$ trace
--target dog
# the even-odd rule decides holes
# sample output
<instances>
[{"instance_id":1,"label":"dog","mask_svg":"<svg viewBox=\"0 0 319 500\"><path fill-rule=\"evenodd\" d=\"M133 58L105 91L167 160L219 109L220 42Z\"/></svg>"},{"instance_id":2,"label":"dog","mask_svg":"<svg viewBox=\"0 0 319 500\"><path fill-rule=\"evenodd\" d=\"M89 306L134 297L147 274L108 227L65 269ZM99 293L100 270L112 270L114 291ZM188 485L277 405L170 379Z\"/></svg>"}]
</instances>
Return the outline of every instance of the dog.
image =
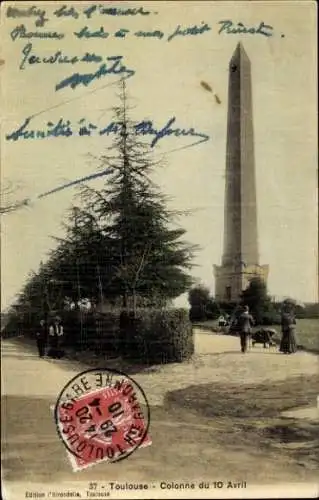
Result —
<instances>
[{"instance_id":1,"label":"dog","mask_svg":"<svg viewBox=\"0 0 319 500\"><path fill-rule=\"evenodd\" d=\"M275 329L263 328L262 328L257 331L251 336L252 344L253 348L256 344L263 344L264 348L268 347L268 348L277 346L275 340L271 338L277 333Z\"/></svg>"}]
</instances>

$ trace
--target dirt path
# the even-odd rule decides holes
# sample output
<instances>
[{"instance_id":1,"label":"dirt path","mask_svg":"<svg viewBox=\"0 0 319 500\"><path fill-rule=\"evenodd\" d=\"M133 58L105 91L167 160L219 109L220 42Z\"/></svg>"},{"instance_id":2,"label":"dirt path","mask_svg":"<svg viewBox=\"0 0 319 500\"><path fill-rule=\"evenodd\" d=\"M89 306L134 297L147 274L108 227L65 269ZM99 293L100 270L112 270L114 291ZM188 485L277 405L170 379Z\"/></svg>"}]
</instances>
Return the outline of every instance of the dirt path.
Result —
<instances>
[{"instance_id":1,"label":"dirt path","mask_svg":"<svg viewBox=\"0 0 319 500\"><path fill-rule=\"evenodd\" d=\"M196 354L191 362L182 364L163 365L157 373L139 374L135 377L149 395L149 400L152 405L162 405L168 388L171 391L192 385L205 384L211 382L238 384L238 385L249 384L271 383L300 375L309 375L318 374L318 356L303 352L299 352L290 356L280 354L276 348L266 349L258 345L245 354L240 353L238 338L230 336L210 334L197 329L195 335L195 350Z\"/></svg>"},{"instance_id":2,"label":"dirt path","mask_svg":"<svg viewBox=\"0 0 319 500\"><path fill-rule=\"evenodd\" d=\"M196 332L196 354L191 362L163 366L147 373L139 373L133 376L146 392L151 408L151 433L153 444L147 448L139 450L128 459L114 464L101 464L77 474L76 479L87 488L89 481L101 480L110 481L189 481L193 480L222 481L246 481L252 484L279 483L298 481L304 484L314 482L315 472L310 468L298 465L292 457L281 451L280 447L275 450L260 447L255 434L243 433L237 420L226 414L212 417L201 407L196 408L197 394L200 405L207 399L213 399L213 390L222 385L236 384L241 388L264 382L278 383L299 376L310 377L318 373L318 356L299 352L293 356L283 356L276 352L257 347L251 352L243 355L239 352L238 339L228 337ZM17 341L2 341L2 390L3 398L2 411L3 479L6 493L5 498L25 498L24 491L29 488L37 488L46 484L60 489L74 483L75 476L70 467L63 445L58 439L50 407L55 401L58 393L70 379L85 368L82 364L65 360L57 361L37 358L36 353ZM183 390L196 392L188 402ZM164 498L169 492L162 490L156 498ZM181 392L183 399L181 404L178 399ZM217 492L210 492L210 498Z\"/></svg>"}]
</instances>

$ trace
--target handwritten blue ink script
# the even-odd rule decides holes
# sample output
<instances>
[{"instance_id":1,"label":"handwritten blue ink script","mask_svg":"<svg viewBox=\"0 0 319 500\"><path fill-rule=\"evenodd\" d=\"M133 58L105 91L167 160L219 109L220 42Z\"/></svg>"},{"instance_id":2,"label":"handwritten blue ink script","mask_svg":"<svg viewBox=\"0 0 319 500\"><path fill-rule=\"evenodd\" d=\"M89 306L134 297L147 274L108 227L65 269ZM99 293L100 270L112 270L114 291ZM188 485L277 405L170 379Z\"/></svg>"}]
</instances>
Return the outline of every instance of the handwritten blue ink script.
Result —
<instances>
[{"instance_id":1,"label":"handwritten blue ink script","mask_svg":"<svg viewBox=\"0 0 319 500\"><path fill-rule=\"evenodd\" d=\"M115 75L126 79L134 75L135 71L126 67L123 63L123 56L116 55L105 57L106 63L103 62L96 71L85 73L74 73L56 84L55 89L57 91L66 87L74 89L80 85L87 87L92 81L98 80L105 76ZM97 54L87 52L81 56L73 56L67 55L59 50L51 54L41 57L34 53L32 44L28 42L22 50L22 57L19 68L23 70L30 66L41 64L60 65L74 65L80 62L89 63L98 63L103 61L103 57Z\"/></svg>"},{"instance_id":2,"label":"handwritten blue ink script","mask_svg":"<svg viewBox=\"0 0 319 500\"><path fill-rule=\"evenodd\" d=\"M17 51L17 66L21 72L23 81L29 77L28 72L36 79L39 72L46 75L47 82L54 88L49 91L62 93L64 89L75 95L74 99L86 97L77 95L77 89L91 86L87 93L90 94L99 90L94 88L94 83L103 79L108 81L100 88L104 88L118 80L125 80L137 75L134 66L134 53L122 51L126 40L136 39L136 47L142 47L144 39L146 44L170 43L182 46L187 38L195 41L213 30L206 21L195 20L191 24L174 21L167 27L161 25L161 16L155 17L159 13L147 7L118 5L113 7L113 2L94 2L90 4L73 3L69 5L61 3L52 8L44 3L43 7L31 6L11 6L6 9L6 16L9 21L8 37ZM65 114L39 122L36 117L51 108L25 118L26 114L22 113L15 127L5 136L7 141L18 143L24 140L69 139L76 137L100 137L104 143L108 138L123 134L123 123L117 121L95 122L86 117L79 120L68 118ZM174 111L168 110L166 117L159 125L149 118L132 123L129 131L154 148L165 139L174 138L178 145L168 152L191 147L208 141L210 136L189 125L180 125ZM42 198L82 182L111 174L109 169L64 184L38 196ZM73 98L52 107L69 104ZM150 21L138 26L139 20ZM74 44L67 43L73 37ZM130 24L130 20L134 20L133 28Z\"/></svg>"},{"instance_id":3,"label":"handwritten blue ink script","mask_svg":"<svg viewBox=\"0 0 319 500\"><path fill-rule=\"evenodd\" d=\"M38 195L34 199L28 198L24 199L21 201L14 204L14 210L31 206L32 202L44 198L61 191L75 186L87 182L109 175L113 173L113 168L107 168L100 172L94 173L62 184Z\"/></svg>"},{"instance_id":4,"label":"handwritten blue ink script","mask_svg":"<svg viewBox=\"0 0 319 500\"><path fill-rule=\"evenodd\" d=\"M45 129L37 129L29 128L33 117L28 117L18 128L6 136L6 141L17 141L21 139L41 139L63 137L67 138L73 136L83 137L97 134L101 136L113 134L120 134L122 130L122 123L113 121L101 128L83 118L76 125L72 124L70 120L61 118L55 123L48 121ZM151 136L151 141L150 146L153 147L161 140L166 137L174 136L179 138L184 137L191 137L200 139L190 145L195 145L209 140L209 135L197 131L193 128L172 128L176 121L176 117L170 117L163 127L156 127L152 120L144 120L135 124L132 132L137 135L147 136Z\"/></svg>"},{"instance_id":5,"label":"handwritten blue ink script","mask_svg":"<svg viewBox=\"0 0 319 500\"><path fill-rule=\"evenodd\" d=\"M75 73L68 77L64 79L55 86L56 91L68 86L74 89L79 85L88 86L92 81L97 80L105 76L112 75L120 75L124 78L128 78L134 75L135 71L128 68L121 62L123 56L111 56L106 59L111 63L108 67L104 62L96 72L80 74L81 73Z\"/></svg>"},{"instance_id":6,"label":"handwritten blue ink script","mask_svg":"<svg viewBox=\"0 0 319 500\"><path fill-rule=\"evenodd\" d=\"M224 20L217 23L221 25L218 34L224 33L227 34L241 34L262 35L268 37L273 36L273 28L271 25L267 25L262 20L257 27L246 27L242 22L238 22L236 26L231 20Z\"/></svg>"}]
</instances>

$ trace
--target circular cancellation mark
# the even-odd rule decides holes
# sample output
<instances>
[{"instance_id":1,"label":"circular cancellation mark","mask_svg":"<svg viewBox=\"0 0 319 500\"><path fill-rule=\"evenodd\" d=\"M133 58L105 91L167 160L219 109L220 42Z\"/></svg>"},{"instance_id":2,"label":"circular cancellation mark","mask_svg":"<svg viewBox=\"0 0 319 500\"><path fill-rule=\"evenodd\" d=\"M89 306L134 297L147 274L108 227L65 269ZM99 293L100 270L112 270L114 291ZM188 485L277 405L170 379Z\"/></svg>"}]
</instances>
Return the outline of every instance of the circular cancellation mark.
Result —
<instances>
[{"instance_id":1,"label":"circular cancellation mark","mask_svg":"<svg viewBox=\"0 0 319 500\"><path fill-rule=\"evenodd\" d=\"M137 449L151 444L151 440L148 434L150 422L150 409L144 391L134 379L119 371L112 369L98 369L85 370L68 382L59 395L54 410L55 420L58 433L68 453L74 470L80 470L99 462L104 461L116 462L128 457Z\"/></svg>"}]
</instances>

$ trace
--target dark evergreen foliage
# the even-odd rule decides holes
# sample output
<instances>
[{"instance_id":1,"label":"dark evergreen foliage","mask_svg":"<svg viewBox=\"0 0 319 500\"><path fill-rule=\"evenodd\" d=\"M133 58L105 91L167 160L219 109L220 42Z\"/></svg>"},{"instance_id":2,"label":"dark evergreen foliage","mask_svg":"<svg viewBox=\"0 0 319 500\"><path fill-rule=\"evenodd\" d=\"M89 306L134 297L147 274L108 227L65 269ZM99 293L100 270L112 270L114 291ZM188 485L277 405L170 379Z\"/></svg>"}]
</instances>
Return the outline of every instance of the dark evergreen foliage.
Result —
<instances>
[{"instance_id":1,"label":"dark evergreen foliage","mask_svg":"<svg viewBox=\"0 0 319 500\"><path fill-rule=\"evenodd\" d=\"M250 282L248 288L242 292L242 304L249 306L250 312L253 315L256 325L270 325L277 322L277 316L276 311L272 303L270 298L267 293L267 287L263 280L259 278L253 278Z\"/></svg>"},{"instance_id":2,"label":"dark evergreen foliage","mask_svg":"<svg viewBox=\"0 0 319 500\"><path fill-rule=\"evenodd\" d=\"M166 360L183 359L190 332L189 326L182 313L160 311L155 314L143 308L143 317L137 314L138 307L161 308L168 305L172 299L185 292L193 284L189 272L195 246L182 241L186 231L178 227L175 213L167 209L167 201L152 180L153 169L162 167L152 159L151 149L136 134L135 125L128 115L126 90L124 80L121 85L118 107L114 108L114 123L118 130L111 145L101 157L93 159L105 173L105 183L99 189L82 184L78 194L78 204L70 209L64 224L65 238L55 238L56 248L52 250L46 262L40 265L39 271L30 275L11 313L11 317L19 317L22 325L30 325L31 332L43 316L48 324L55 314L62 315L65 323L65 343L78 349L95 348L111 349L116 354L128 352L132 356L137 323L139 327L139 340L142 332L148 337L149 346L143 355L153 359L159 348ZM105 318L98 318L96 307L99 303L123 308L128 319L123 331L123 313L121 328L106 339L106 331L110 331ZM80 309L81 299L88 299L93 307L91 313L75 310L66 312L68 305ZM172 352L168 349L171 344L175 346Z\"/></svg>"}]
</instances>

